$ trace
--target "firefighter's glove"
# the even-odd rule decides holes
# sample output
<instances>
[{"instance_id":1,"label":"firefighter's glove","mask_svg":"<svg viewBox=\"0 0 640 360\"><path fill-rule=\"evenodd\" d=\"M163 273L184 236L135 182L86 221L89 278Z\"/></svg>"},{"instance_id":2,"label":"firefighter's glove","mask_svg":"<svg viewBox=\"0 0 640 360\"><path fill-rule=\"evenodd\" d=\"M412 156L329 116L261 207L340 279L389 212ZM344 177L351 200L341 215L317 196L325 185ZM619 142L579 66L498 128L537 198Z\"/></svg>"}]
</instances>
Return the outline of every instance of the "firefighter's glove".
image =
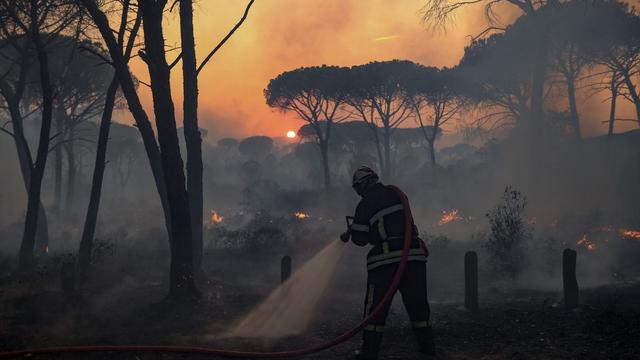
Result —
<instances>
[{"instance_id":1,"label":"firefighter's glove","mask_svg":"<svg viewBox=\"0 0 640 360\"><path fill-rule=\"evenodd\" d=\"M350 231L344 231L340 236L340 240L346 243L350 240Z\"/></svg>"}]
</instances>

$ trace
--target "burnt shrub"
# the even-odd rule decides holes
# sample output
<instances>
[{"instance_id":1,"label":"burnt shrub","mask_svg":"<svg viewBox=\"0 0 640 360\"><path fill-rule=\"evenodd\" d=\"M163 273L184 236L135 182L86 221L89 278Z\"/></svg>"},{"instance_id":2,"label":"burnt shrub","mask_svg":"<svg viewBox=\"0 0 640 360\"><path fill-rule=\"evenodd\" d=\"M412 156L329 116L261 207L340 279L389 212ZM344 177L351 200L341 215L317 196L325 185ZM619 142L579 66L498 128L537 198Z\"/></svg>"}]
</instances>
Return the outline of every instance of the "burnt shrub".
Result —
<instances>
[{"instance_id":1,"label":"burnt shrub","mask_svg":"<svg viewBox=\"0 0 640 360\"><path fill-rule=\"evenodd\" d=\"M226 251L232 253L240 251L246 256L256 259L261 258L269 259L275 256L282 256L290 251L291 241L286 229L293 227L292 220L281 217L273 216L267 211L261 210L250 214L251 220L236 229L231 229L223 224L218 224L209 228L207 231L208 243L209 247Z\"/></svg>"},{"instance_id":2,"label":"burnt shrub","mask_svg":"<svg viewBox=\"0 0 640 360\"><path fill-rule=\"evenodd\" d=\"M486 235L484 246L488 254L488 261L491 268L497 275L514 279L523 269L525 248L532 236L532 231L524 216L525 209L527 204L526 197L519 191L508 185L505 189L500 202L486 214L489 221L490 230Z\"/></svg>"},{"instance_id":3,"label":"burnt shrub","mask_svg":"<svg viewBox=\"0 0 640 360\"><path fill-rule=\"evenodd\" d=\"M93 245L91 253L91 263L96 264L105 262L107 258L112 258L115 254L117 243L112 239L100 239L96 238Z\"/></svg>"},{"instance_id":4,"label":"burnt shrub","mask_svg":"<svg viewBox=\"0 0 640 360\"><path fill-rule=\"evenodd\" d=\"M271 226L263 226L252 231L246 239L245 248L250 253L257 256L264 255L271 255L283 252L283 249L287 248L287 241L285 233L277 227Z\"/></svg>"}]
</instances>

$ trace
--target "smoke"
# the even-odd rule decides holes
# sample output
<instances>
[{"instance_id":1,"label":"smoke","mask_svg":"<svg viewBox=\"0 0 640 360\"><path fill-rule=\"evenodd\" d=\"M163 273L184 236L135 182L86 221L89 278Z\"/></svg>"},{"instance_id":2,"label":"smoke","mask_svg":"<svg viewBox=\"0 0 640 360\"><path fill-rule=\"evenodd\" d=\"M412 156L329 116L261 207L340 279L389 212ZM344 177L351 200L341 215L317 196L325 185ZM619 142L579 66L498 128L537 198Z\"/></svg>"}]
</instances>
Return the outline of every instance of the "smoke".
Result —
<instances>
[{"instance_id":1,"label":"smoke","mask_svg":"<svg viewBox=\"0 0 640 360\"><path fill-rule=\"evenodd\" d=\"M454 66L460 58L471 36L479 34L487 25L482 6L461 9L448 31L440 34L430 33L420 19L420 10L426 3L422 0L395 2L375 0L365 2L336 0L310 0L302 2L291 0L279 0L255 4L244 24L204 68L199 77L200 111L206 114L217 114L222 116L201 117L201 126L217 133L216 137L253 135L259 133L275 136L285 134L287 130L296 130L302 122L293 115L273 111L264 103L263 90L270 79L282 72L303 66L326 64L349 66L376 60L406 59L434 66ZM245 3L228 0L217 2L200 2L194 15L198 59L203 59L218 40L222 38L241 16ZM164 31L168 46L178 46L180 37L179 20L169 14ZM182 116L182 79L179 70L172 73L172 91L178 119ZM146 64L137 59L132 59L131 66L135 76L148 83ZM147 111L151 110L151 92L142 85L138 90ZM502 19L507 24L513 16L506 6ZM397 36L387 41L375 41L378 37ZM169 53L169 59L178 54Z\"/></svg>"},{"instance_id":2,"label":"smoke","mask_svg":"<svg viewBox=\"0 0 640 360\"><path fill-rule=\"evenodd\" d=\"M317 311L314 311L323 293L330 281L344 248L344 242L337 240L328 245L309 261L289 279L270 294L268 298L245 317L229 332L222 337L240 337L274 339L299 334L305 330L312 322Z\"/></svg>"}]
</instances>

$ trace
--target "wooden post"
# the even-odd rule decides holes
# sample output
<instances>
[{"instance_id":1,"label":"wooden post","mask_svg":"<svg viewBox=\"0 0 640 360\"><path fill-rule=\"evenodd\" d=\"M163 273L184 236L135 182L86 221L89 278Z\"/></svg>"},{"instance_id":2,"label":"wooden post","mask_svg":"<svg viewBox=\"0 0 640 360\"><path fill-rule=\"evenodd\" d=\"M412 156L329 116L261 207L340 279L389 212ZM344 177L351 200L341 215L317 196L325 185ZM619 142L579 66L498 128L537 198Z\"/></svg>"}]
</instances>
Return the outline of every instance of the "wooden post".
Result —
<instances>
[{"instance_id":1,"label":"wooden post","mask_svg":"<svg viewBox=\"0 0 640 360\"><path fill-rule=\"evenodd\" d=\"M73 294L75 291L75 264L72 262L63 262L61 269L61 283L62 289L65 294Z\"/></svg>"},{"instance_id":2,"label":"wooden post","mask_svg":"<svg viewBox=\"0 0 640 360\"><path fill-rule=\"evenodd\" d=\"M579 289L576 276L576 263L577 255L576 251L569 249L565 249L563 252L563 279L564 297L565 309L573 309L578 306L579 298Z\"/></svg>"},{"instance_id":3,"label":"wooden post","mask_svg":"<svg viewBox=\"0 0 640 360\"><path fill-rule=\"evenodd\" d=\"M292 264L292 260L290 256L286 255L281 260L281 283L283 283L289 278L291 274Z\"/></svg>"},{"instance_id":4,"label":"wooden post","mask_svg":"<svg viewBox=\"0 0 640 360\"><path fill-rule=\"evenodd\" d=\"M465 278L465 308L470 311L474 312L478 310L478 261L476 252L470 251L465 254L464 262Z\"/></svg>"}]
</instances>

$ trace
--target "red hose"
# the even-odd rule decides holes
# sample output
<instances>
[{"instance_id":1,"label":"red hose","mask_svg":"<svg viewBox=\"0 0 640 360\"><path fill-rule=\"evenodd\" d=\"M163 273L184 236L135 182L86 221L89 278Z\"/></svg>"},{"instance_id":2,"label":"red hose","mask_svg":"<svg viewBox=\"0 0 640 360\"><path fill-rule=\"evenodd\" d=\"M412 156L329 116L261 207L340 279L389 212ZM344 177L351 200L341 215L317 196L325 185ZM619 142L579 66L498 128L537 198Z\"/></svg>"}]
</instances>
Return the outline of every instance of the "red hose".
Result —
<instances>
[{"instance_id":1,"label":"red hose","mask_svg":"<svg viewBox=\"0 0 640 360\"><path fill-rule=\"evenodd\" d=\"M334 339L310 347L294 350L274 352L251 352L227 350L194 346L131 345L94 345L49 347L0 352L0 358L22 357L26 355L60 353L101 352L154 352L187 353L216 356L230 358L285 358L301 356L321 351L332 347L346 341L354 336L382 311L384 306L391 300L398 287L405 269L412 237L412 214L406 195L398 188L394 186L388 186L397 193L401 200L405 212L404 233L404 241L401 259L393 279L382 300L369 315L360 322L357 326Z\"/></svg>"}]
</instances>

